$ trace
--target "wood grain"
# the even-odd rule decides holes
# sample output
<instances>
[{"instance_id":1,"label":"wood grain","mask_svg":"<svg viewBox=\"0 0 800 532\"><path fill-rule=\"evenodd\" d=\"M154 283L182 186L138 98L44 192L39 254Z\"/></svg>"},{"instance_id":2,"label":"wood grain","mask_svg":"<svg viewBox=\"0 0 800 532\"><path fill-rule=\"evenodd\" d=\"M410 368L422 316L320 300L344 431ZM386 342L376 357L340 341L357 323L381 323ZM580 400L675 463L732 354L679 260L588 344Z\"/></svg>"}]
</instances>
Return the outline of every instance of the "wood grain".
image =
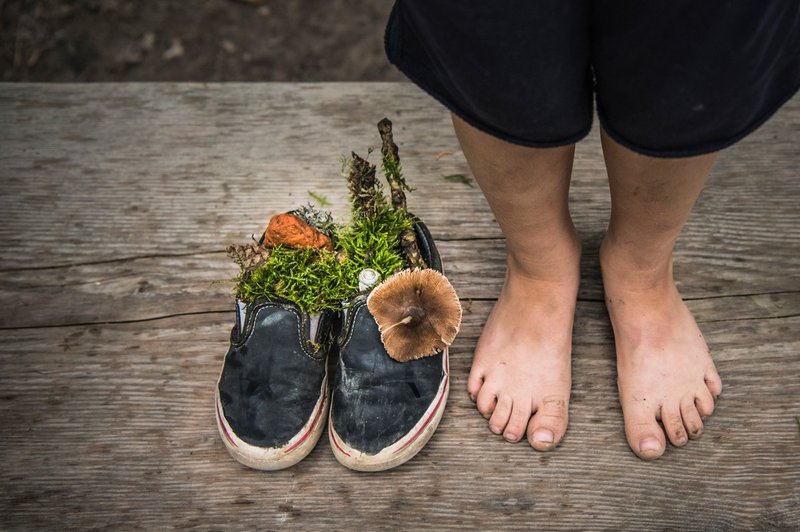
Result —
<instances>
[{"instance_id":1,"label":"wood grain","mask_svg":"<svg viewBox=\"0 0 800 532\"><path fill-rule=\"evenodd\" d=\"M722 155L678 245L675 268L681 289L710 346L727 388L702 438L652 464L640 461L628 450L616 395L613 338L603 305L596 254L609 214L607 184L596 132L578 147L571 198L574 217L584 240L583 276L575 326L570 430L558 452L542 454L492 435L464 392L473 348L503 280L503 239L477 187L441 179L442 175L470 173L443 108L410 84L326 84L176 84L0 85L0 310L0 528L395 529L799 529L800 525L800 246L800 153L800 98L792 99L767 125ZM410 207L430 225L465 308L463 328L451 352L452 392L442 425L426 448L409 464L382 474L359 474L342 468L330 454L326 437L308 458L289 470L271 473L246 470L228 457L214 427L212 396L233 318L229 279L237 272L221 249L263 229L268 217L309 200L308 190L327 196L338 216L345 215L347 197L338 162L340 154L380 145L374 124L385 115L391 117L409 181L418 189L409 195Z\"/></svg>"}]
</instances>

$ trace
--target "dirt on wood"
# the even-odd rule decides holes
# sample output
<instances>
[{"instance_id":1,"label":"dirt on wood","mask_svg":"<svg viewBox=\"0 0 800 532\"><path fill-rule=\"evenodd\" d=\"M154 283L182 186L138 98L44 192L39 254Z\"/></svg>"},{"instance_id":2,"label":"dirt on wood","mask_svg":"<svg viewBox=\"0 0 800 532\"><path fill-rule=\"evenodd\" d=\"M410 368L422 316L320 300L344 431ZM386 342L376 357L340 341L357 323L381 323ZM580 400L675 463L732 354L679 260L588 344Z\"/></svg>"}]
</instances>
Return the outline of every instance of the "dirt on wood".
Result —
<instances>
[{"instance_id":1,"label":"dirt on wood","mask_svg":"<svg viewBox=\"0 0 800 532\"><path fill-rule=\"evenodd\" d=\"M390 0L129 0L0 0L0 69L4 81L378 81L396 81L404 79L389 63L383 51L383 32L392 4Z\"/></svg>"}]
</instances>

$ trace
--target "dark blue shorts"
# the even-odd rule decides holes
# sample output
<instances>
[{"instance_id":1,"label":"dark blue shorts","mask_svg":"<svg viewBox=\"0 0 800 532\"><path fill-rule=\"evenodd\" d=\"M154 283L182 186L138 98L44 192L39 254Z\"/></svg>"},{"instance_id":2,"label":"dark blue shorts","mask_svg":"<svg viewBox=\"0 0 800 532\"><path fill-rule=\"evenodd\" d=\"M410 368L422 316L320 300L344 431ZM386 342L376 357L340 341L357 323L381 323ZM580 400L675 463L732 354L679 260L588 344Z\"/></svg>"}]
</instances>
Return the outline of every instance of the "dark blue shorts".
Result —
<instances>
[{"instance_id":1,"label":"dark blue shorts","mask_svg":"<svg viewBox=\"0 0 800 532\"><path fill-rule=\"evenodd\" d=\"M590 131L594 95L602 128L618 142L642 154L664 157L683 157L716 151L735 143L764 122L800 88L800 0L594 0L397 0L386 29L386 49L389 59L414 82L470 124L500 139L527 146L544 147L575 143Z\"/></svg>"}]
</instances>

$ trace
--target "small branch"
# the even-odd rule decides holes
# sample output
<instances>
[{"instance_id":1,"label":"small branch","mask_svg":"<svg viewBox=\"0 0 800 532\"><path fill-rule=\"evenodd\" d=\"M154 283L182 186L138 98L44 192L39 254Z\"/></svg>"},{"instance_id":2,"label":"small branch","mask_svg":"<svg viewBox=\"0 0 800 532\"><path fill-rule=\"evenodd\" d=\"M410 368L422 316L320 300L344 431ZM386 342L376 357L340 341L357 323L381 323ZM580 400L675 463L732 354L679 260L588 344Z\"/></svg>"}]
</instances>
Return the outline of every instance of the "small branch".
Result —
<instances>
[{"instance_id":1,"label":"small branch","mask_svg":"<svg viewBox=\"0 0 800 532\"><path fill-rule=\"evenodd\" d=\"M410 190L405 181L402 174L397 145L393 142L392 124L389 119L383 118L377 125L382 141L382 152L383 169L390 187L392 205L395 210L407 212L407 205L404 191ZM408 261L410 268L425 268L425 263L421 256L415 234L413 230L408 230L401 233L400 242L402 250Z\"/></svg>"},{"instance_id":2,"label":"small branch","mask_svg":"<svg viewBox=\"0 0 800 532\"><path fill-rule=\"evenodd\" d=\"M402 174L399 158L398 147L393 141L392 124L387 118L383 118L377 125L382 141L382 148L381 148L383 167L391 192L391 199L393 207L397 210L406 210L407 206L404 190L410 190L406 184Z\"/></svg>"},{"instance_id":3,"label":"small branch","mask_svg":"<svg viewBox=\"0 0 800 532\"><path fill-rule=\"evenodd\" d=\"M410 268L423 268L427 267L421 255L414 231L413 230L406 230L401 234L400 239L401 248L408 261Z\"/></svg>"}]
</instances>

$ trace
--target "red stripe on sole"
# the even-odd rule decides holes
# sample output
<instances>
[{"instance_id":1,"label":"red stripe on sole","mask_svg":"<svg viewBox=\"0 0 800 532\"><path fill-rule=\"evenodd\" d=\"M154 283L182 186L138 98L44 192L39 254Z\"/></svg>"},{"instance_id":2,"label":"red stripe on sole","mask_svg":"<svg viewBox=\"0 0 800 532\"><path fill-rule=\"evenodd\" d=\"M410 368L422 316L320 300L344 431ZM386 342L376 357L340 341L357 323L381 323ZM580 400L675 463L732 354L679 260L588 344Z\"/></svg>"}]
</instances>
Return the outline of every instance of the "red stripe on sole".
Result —
<instances>
[{"instance_id":1,"label":"red stripe on sole","mask_svg":"<svg viewBox=\"0 0 800 532\"><path fill-rule=\"evenodd\" d=\"M331 439L335 446L340 452L349 457L351 455L341 447L335 435L335 432L333 431L332 424L329 423L329 432Z\"/></svg>"},{"instance_id":2,"label":"red stripe on sole","mask_svg":"<svg viewBox=\"0 0 800 532\"><path fill-rule=\"evenodd\" d=\"M437 412L441 404L449 385L449 380L448 378L441 393L440 393L438 401L434 409L417 432L404 444L399 448L392 453L395 454L401 451L415 440L424 430L431 421Z\"/></svg>"},{"instance_id":3,"label":"red stripe on sole","mask_svg":"<svg viewBox=\"0 0 800 532\"><path fill-rule=\"evenodd\" d=\"M238 448L238 446L227 431L224 420L220 411L219 403L217 401L216 408L218 419L219 424L222 429L225 436L231 444Z\"/></svg>"},{"instance_id":4,"label":"red stripe on sole","mask_svg":"<svg viewBox=\"0 0 800 532\"><path fill-rule=\"evenodd\" d=\"M325 405L325 399L327 396L327 390L323 397L323 399L318 408L311 425L304 435L296 442L286 449L284 451L285 454L290 452L294 450L304 442L312 432L318 421L323 410L323 406Z\"/></svg>"}]
</instances>

